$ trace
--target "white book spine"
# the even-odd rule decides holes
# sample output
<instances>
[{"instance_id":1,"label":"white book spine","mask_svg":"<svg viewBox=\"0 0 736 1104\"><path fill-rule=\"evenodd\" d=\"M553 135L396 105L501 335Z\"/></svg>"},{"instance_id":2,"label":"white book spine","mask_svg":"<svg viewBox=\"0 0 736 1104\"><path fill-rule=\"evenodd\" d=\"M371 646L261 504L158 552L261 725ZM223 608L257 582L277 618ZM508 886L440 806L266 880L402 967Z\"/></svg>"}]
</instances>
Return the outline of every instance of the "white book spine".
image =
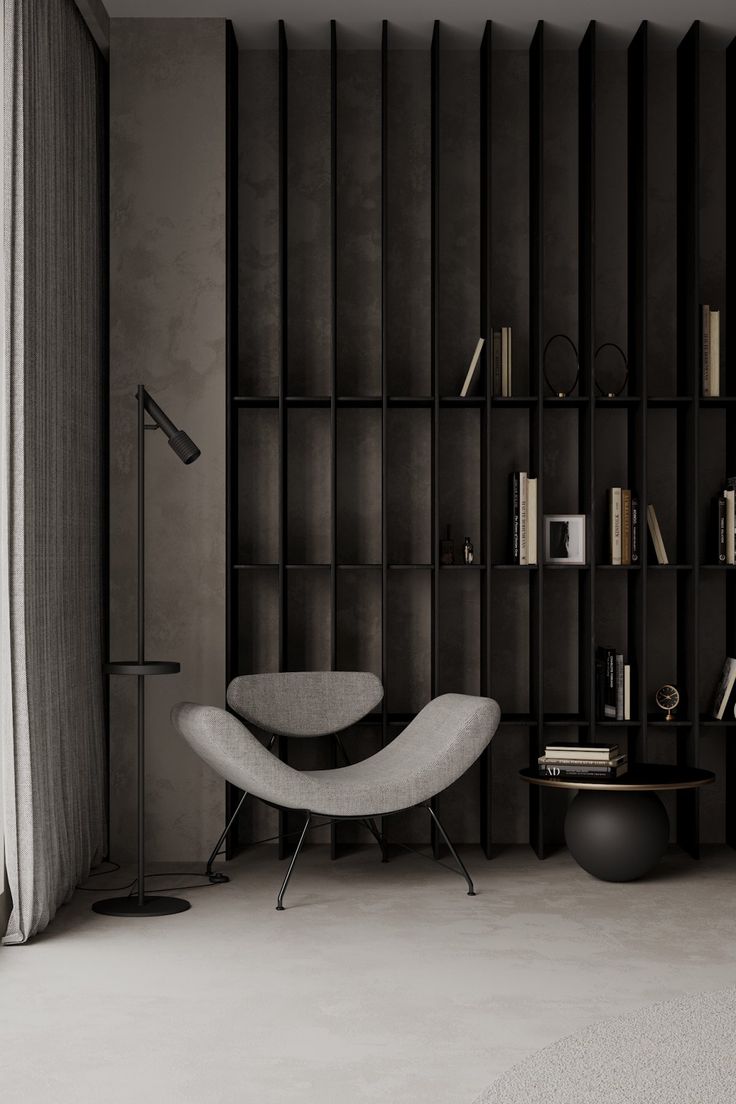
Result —
<instances>
[{"instance_id":1,"label":"white book spine","mask_svg":"<svg viewBox=\"0 0 736 1104\"><path fill-rule=\"evenodd\" d=\"M538 524L537 501L537 489L538 483L536 477L527 479L528 519L527 523L528 545L528 564L532 565L536 565L538 561L537 556L537 530Z\"/></svg>"},{"instance_id":2,"label":"white book spine","mask_svg":"<svg viewBox=\"0 0 736 1104\"><path fill-rule=\"evenodd\" d=\"M736 492L733 490L725 490L724 495L726 502L726 563L733 566L736 562L736 535L735 531L736 517Z\"/></svg>"},{"instance_id":3,"label":"white book spine","mask_svg":"<svg viewBox=\"0 0 736 1104\"><path fill-rule=\"evenodd\" d=\"M720 397L720 311L711 309L709 317L709 349L710 371L710 386L708 394L712 397Z\"/></svg>"},{"instance_id":4,"label":"white book spine","mask_svg":"<svg viewBox=\"0 0 736 1104\"><path fill-rule=\"evenodd\" d=\"M520 565L525 565L529 564L528 553L528 473L524 472L520 472L520 500L519 504L520 520L520 556L519 561Z\"/></svg>"},{"instance_id":5,"label":"white book spine","mask_svg":"<svg viewBox=\"0 0 736 1104\"><path fill-rule=\"evenodd\" d=\"M467 396L475 374L476 372L479 360L484 343L484 338L481 337L478 341L472 358L466 376L461 392L463 398Z\"/></svg>"},{"instance_id":6,"label":"white book spine","mask_svg":"<svg viewBox=\"0 0 736 1104\"><path fill-rule=\"evenodd\" d=\"M649 531L653 542L658 563L661 565L665 565L669 563L654 506L650 504L647 508L647 518Z\"/></svg>"},{"instance_id":7,"label":"white book spine","mask_svg":"<svg viewBox=\"0 0 736 1104\"><path fill-rule=\"evenodd\" d=\"M621 512L621 507L622 499L621 488L611 488L610 493L610 520L611 542L611 561L612 565L621 565L622 561Z\"/></svg>"}]
</instances>

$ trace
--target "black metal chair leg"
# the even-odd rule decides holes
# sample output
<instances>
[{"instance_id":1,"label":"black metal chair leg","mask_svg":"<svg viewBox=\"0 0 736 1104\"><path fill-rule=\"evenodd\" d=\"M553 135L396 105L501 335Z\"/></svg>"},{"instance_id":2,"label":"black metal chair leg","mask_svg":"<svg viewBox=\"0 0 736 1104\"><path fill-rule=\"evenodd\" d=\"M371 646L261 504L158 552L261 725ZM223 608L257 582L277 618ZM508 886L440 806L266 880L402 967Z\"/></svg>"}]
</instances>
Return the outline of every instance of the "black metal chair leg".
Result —
<instances>
[{"instance_id":1,"label":"black metal chair leg","mask_svg":"<svg viewBox=\"0 0 736 1104\"><path fill-rule=\"evenodd\" d=\"M388 862L388 856L386 842L384 836L379 830L375 821L373 818L368 818L364 820L364 824L375 838L381 850L382 862Z\"/></svg>"},{"instance_id":2,"label":"black metal chair leg","mask_svg":"<svg viewBox=\"0 0 736 1104\"><path fill-rule=\"evenodd\" d=\"M431 817L444 840L457 864L460 868L468 886L468 895L476 895L472 880L467 869L458 854L442 825L436 813L431 806L426 806Z\"/></svg>"},{"instance_id":3,"label":"black metal chair leg","mask_svg":"<svg viewBox=\"0 0 736 1104\"><path fill-rule=\"evenodd\" d=\"M277 903L276 910L283 911L284 907L282 902L294 867L310 826L311 816L311 812L307 817L304 827L294 852L277 898Z\"/></svg>"},{"instance_id":4,"label":"black metal chair leg","mask_svg":"<svg viewBox=\"0 0 736 1104\"><path fill-rule=\"evenodd\" d=\"M234 812L220 836L211 853L207 861L206 869L206 873L211 883L224 883L230 880L226 874L219 872L213 872L212 867L214 861L220 851L221 845L226 838L241 809L247 795L247 790L243 794Z\"/></svg>"}]
</instances>

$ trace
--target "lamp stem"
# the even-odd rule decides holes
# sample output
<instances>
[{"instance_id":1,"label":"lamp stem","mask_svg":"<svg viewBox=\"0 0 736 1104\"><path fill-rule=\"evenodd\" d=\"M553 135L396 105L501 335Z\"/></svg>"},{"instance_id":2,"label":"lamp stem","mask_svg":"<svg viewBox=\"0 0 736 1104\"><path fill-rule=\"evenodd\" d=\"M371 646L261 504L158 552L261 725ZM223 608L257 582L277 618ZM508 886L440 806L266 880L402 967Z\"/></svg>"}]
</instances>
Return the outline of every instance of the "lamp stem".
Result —
<instances>
[{"instance_id":1,"label":"lamp stem","mask_svg":"<svg viewBox=\"0 0 736 1104\"><path fill-rule=\"evenodd\" d=\"M145 454L144 407L145 387L139 383L138 388L138 558L137 572L138 592L137 628L138 642L138 663L143 664L145 660L145 560L144 552L145 536ZM138 879L137 894L139 907L143 907L145 900L145 816L144 811L145 789L145 685L144 676L139 675L137 679L138 709L137 725L138 731Z\"/></svg>"}]
</instances>

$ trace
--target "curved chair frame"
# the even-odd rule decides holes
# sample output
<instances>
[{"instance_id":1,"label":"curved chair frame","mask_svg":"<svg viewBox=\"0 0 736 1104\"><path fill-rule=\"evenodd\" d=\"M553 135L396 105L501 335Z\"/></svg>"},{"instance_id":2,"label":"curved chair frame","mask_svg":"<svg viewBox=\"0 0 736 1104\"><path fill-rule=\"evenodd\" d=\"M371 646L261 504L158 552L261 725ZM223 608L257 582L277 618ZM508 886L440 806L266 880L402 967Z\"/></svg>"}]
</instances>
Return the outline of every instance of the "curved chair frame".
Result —
<instances>
[{"instance_id":1,"label":"curved chair frame","mask_svg":"<svg viewBox=\"0 0 736 1104\"><path fill-rule=\"evenodd\" d=\"M465 877L469 895L475 895L472 880L430 803L431 798L459 779L489 744L500 720L500 708L492 699L448 694L431 701L391 743L360 763L324 771L296 771L271 754L236 717L218 708L181 703L172 710L172 720L177 730L210 766L234 784L276 807L302 812L307 818L277 898L277 910L283 910L283 898L314 815L337 819L364 821L421 806L425 806Z\"/></svg>"}]
</instances>

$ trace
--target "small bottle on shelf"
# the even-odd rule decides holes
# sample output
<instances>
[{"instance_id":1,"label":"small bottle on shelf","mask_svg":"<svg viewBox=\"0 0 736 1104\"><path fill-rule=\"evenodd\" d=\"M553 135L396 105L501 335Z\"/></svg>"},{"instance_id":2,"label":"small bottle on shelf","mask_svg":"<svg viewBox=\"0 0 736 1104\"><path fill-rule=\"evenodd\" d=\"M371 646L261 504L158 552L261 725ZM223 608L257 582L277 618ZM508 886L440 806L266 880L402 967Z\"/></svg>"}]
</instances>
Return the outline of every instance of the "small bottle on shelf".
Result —
<instances>
[{"instance_id":1,"label":"small bottle on shelf","mask_svg":"<svg viewBox=\"0 0 736 1104\"><path fill-rule=\"evenodd\" d=\"M469 537L466 536L464 543L464 561L466 565L471 565L474 561L474 552L473 545Z\"/></svg>"}]
</instances>

